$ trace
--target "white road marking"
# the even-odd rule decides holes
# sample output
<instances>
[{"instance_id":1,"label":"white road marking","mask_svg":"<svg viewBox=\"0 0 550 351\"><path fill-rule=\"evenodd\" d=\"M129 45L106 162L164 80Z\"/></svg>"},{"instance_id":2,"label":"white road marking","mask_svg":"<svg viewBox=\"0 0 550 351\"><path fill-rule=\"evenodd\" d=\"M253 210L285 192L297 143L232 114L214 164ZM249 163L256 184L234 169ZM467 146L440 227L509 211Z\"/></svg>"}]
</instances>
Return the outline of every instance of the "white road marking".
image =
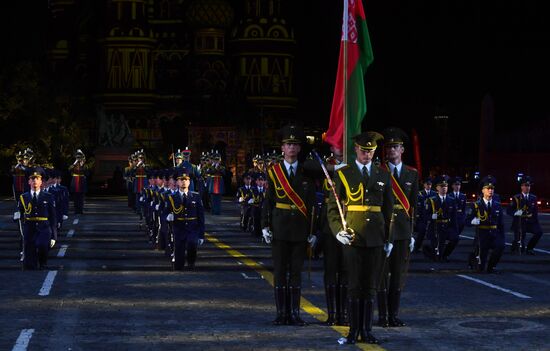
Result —
<instances>
[{"instance_id":1,"label":"white road marking","mask_svg":"<svg viewBox=\"0 0 550 351\"><path fill-rule=\"evenodd\" d=\"M79 223L79 219L77 218L73 220L73 225L75 225Z\"/></svg>"},{"instance_id":2,"label":"white road marking","mask_svg":"<svg viewBox=\"0 0 550 351\"><path fill-rule=\"evenodd\" d=\"M73 236L75 232L75 231L74 229L70 229L67 234L67 237L73 237Z\"/></svg>"},{"instance_id":3,"label":"white road marking","mask_svg":"<svg viewBox=\"0 0 550 351\"><path fill-rule=\"evenodd\" d=\"M534 251L543 253L548 254L550 254L550 251L535 248ZM474 237L472 237L464 235L460 235L460 237L472 240L474 240ZM505 243L506 246L510 246L513 244L509 243Z\"/></svg>"},{"instance_id":4,"label":"white road marking","mask_svg":"<svg viewBox=\"0 0 550 351\"><path fill-rule=\"evenodd\" d=\"M245 279L260 279L264 277L259 278L261 277L250 277L244 273L242 271L241 274Z\"/></svg>"},{"instance_id":5,"label":"white road marking","mask_svg":"<svg viewBox=\"0 0 550 351\"><path fill-rule=\"evenodd\" d=\"M23 351L27 350L30 340L35 330L36 329L23 329L20 333L13 348L12 347L12 351Z\"/></svg>"},{"instance_id":6,"label":"white road marking","mask_svg":"<svg viewBox=\"0 0 550 351\"><path fill-rule=\"evenodd\" d=\"M527 275L528 274L514 273L513 275L529 281L541 284L548 286L550 286L550 281L545 280Z\"/></svg>"},{"instance_id":7,"label":"white road marking","mask_svg":"<svg viewBox=\"0 0 550 351\"><path fill-rule=\"evenodd\" d=\"M49 295L54 280L57 274L57 271L49 271L40 290L38 294L40 296L45 296Z\"/></svg>"},{"instance_id":8,"label":"white road marking","mask_svg":"<svg viewBox=\"0 0 550 351\"><path fill-rule=\"evenodd\" d=\"M473 278L469 276L460 274L457 275L457 276L480 284L497 290L511 294L519 298L526 299L531 299L531 297L511 290L492 284L479 279Z\"/></svg>"},{"instance_id":9,"label":"white road marking","mask_svg":"<svg viewBox=\"0 0 550 351\"><path fill-rule=\"evenodd\" d=\"M67 249L68 249L68 245L62 245L58 252L57 257L64 257L65 254Z\"/></svg>"}]
</instances>

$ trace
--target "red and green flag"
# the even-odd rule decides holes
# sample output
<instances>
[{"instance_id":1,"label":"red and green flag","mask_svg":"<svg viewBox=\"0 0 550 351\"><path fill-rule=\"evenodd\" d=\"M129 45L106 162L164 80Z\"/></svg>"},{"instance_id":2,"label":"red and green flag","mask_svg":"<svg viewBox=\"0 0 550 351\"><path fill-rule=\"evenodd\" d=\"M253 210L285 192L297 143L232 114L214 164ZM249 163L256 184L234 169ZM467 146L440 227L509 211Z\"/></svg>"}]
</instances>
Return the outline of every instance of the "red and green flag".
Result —
<instances>
[{"instance_id":1,"label":"red and green flag","mask_svg":"<svg viewBox=\"0 0 550 351\"><path fill-rule=\"evenodd\" d=\"M344 0L343 25L338 67L329 126L324 138L327 143L340 150L344 150L345 163L347 160L346 154L350 153L353 149L351 138L361 132L361 124L367 110L366 101L364 76L367 68L373 60L373 54L363 7L362 0ZM346 142L346 152L343 146L344 138Z\"/></svg>"}]
</instances>

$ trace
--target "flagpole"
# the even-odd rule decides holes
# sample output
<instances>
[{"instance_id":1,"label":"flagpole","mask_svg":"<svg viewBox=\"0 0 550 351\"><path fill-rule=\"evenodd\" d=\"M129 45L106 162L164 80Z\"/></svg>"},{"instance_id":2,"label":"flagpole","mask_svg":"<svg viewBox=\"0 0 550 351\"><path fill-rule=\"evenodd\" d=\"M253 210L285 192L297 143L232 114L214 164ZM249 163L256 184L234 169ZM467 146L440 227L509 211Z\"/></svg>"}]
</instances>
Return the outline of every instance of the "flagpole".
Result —
<instances>
[{"instance_id":1,"label":"flagpole","mask_svg":"<svg viewBox=\"0 0 550 351\"><path fill-rule=\"evenodd\" d=\"M348 6L349 4L349 0L344 0L344 8L342 33L343 37L343 66L343 110L343 139L342 144L343 150L343 163L348 164L348 125L347 100L348 96L347 92L348 88L347 72L348 68L348 39L349 31L348 27L349 17L349 10Z\"/></svg>"}]
</instances>

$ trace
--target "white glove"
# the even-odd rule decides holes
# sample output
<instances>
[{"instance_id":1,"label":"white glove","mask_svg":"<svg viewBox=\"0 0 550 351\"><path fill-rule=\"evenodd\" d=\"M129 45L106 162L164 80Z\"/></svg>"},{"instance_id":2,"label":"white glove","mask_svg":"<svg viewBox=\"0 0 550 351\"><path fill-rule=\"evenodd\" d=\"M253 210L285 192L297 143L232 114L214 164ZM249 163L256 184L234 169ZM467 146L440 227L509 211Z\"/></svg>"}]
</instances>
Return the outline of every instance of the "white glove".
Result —
<instances>
[{"instance_id":1,"label":"white glove","mask_svg":"<svg viewBox=\"0 0 550 351\"><path fill-rule=\"evenodd\" d=\"M351 243L348 237L348 233L345 231L341 231L336 235L336 239L344 245L350 245Z\"/></svg>"},{"instance_id":2,"label":"white glove","mask_svg":"<svg viewBox=\"0 0 550 351\"><path fill-rule=\"evenodd\" d=\"M480 224L480 219L477 217L476 217L472 219L471 223L472 225L476 225L476 226Z\"/></svg>"},{"instance_id":3,"label":"white glove","mask_svg":"<svg viewBox=\"0 0 550 351\"><path fill-rule=\"evenodd\" d=\"M384 250L386 253L386 257L389 257L393 248L393 244L391 243L386 243L384 246Z\"/></svg>"},{"instance_id":4,"label":"white glove","mask_svg":"<svg viewBox=\"0 0 550 351\"><path fill-rule=\"evenodd\" d=\"M434 220L436 220L438 217L437 213L433 213L435 214L432 214L431 218Z\"/></svg>"},{"instance_id":5,"label":"white glove","mask_svg":"<svg viewBox=\"0 0 550 351\"><path fill-rule=\"evenodd\" d=\"M167 215L166 219L169 223L170 222L174 221L174 217L173 213L171 213Z\"/></svg>"},{"instance_id":6,"label":"white glove","mask_svg":"<svg viewBox=\"0 0 550 351\"><path fill-rule=\"evenodd\" d=\"M19 220L21 218L20 213L19 211L15 212L14 211L13 217L14 222L15 220Z\"/></svg>"},{"instance_id":7,"label":"white glove","mask_svg":"<svg viewBox=\"0 0 550 351\"><path fill-rule=\"evenodd\" d=\"M264 241L268 244L270 244L272 239L272 235L268 227L262 229L262 233Z\"/></svg>"},{"instance_id":8,"label":"white glove","mask_svg":"<svg viewBox=\"0 0 550 351\"><path fill-rule=\"evenodd\" d=\"M142 202L143 202L143 196L140 196L139 201Z\"/></svg>"},{"instance_id":9,"label":"white glove","mask_svg":"<svg viewBox=\"0 0 550 351\"><path fill-rule=\"evenodd\" d=\"M248 204L253 204L254 203L254 199L250 199L248 202Z\"/></svg>"},{"instance_id":10,"label":"white glove","mask_svg":"<svg viewBox=\"0 0 550 351\"><path fill-rule=\"evenodd\" d=\"M523 214L523 210L520 209L518 210L514 213L514 216L522 216Z\"/></svg>"},{"instance_id":11,"label":"white glove","mask_svg":"<svg viewBox=\"0 0 550 351\"><path fill-rule=\"evenodd\" d=\"M244 202L244 198L243 197L239 197L238 201L239 203Z\"/></svg>"},{"instance_id":12,"label":"white glove","mask_svg":"<svg viewBox=\"0 0 550 351\"><path fill-rule=\"evenodd\" d=\"M155 208L158 212L160 204L157 204L155 207Z\"/></svg>"},{"instance_id":13,"label":"white glove","mask_svg":"<svg viewBox=\"0 0 550 351\"><path fill-rule=\"evenodd\" d=\"M307 240L308 242L311 246L311 247L315 247L317 240L317 236L312 234L313 235L309 235Z\"/></svg>"},{"instance_id":14,"label":"white glove","mask_svg":"<svg viewBox=\"0 0 550 351\"><path fill-rule=\"evenodd\" d=\"M414 237L411 236L411 238L409 246L410 252L413 252L414 251L414 247L415 241Z\"/></svg>"},{"instance_id":15,"label":"white glove","mask_svg":"<svg viewBox=\"0 0 550 351\"><path fill-rule=\"evenodd\" d=\"M56 242L56 240L52 239L50 241L50 248L53 248Z\"/></svg>"},{"instance_id":16,"label":"white glove","mask_svg":"<svg viewBox=\"0 0 550 351\"><path fill-rule=\"evenodd\" d=\"M68 216L67 215L63 215L62 218L63 220L67 220L68 218Z\"/></svg>"},{"instance_id":17,"label":"white glove","mask_svg":"<svg viewBox=\"0 0 550 351\"><path fill-rule=\"evenodd\" d=\"M204 243L204 239L198 239L198 245L200 246Z\"/></svg>"},{"instance_id":18,"label":"white glove","mask_svg":"<svg viewBox=\"0 0 550 351\"><path fill-rule=\"evenodd\" d=\"M150 204L150 206L153 206L154 202L155 201L151 201Z\"/></svg>"}]
</instances>

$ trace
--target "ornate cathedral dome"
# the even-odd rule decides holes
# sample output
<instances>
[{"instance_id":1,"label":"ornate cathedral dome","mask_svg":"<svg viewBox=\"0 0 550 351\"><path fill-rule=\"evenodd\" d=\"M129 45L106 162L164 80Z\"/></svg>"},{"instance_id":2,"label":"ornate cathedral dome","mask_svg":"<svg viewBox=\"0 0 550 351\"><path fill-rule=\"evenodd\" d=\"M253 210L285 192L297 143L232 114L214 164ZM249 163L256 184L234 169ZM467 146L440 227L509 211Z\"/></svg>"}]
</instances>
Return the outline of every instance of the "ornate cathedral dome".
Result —
<instances>
[{"instance_id":1,"label":"ornate cathedral dome","mask_svg":"<svg viewBox=\"0 0 550 351\"><path fill-rule=\"evenodd\" d=\"M234 11L227 1L223 0L195 0L189 6L185 14L186 20L189 25L196 28L224 28L226 29L230 27L234 19Z\"/></svg>"}]
</instances>

